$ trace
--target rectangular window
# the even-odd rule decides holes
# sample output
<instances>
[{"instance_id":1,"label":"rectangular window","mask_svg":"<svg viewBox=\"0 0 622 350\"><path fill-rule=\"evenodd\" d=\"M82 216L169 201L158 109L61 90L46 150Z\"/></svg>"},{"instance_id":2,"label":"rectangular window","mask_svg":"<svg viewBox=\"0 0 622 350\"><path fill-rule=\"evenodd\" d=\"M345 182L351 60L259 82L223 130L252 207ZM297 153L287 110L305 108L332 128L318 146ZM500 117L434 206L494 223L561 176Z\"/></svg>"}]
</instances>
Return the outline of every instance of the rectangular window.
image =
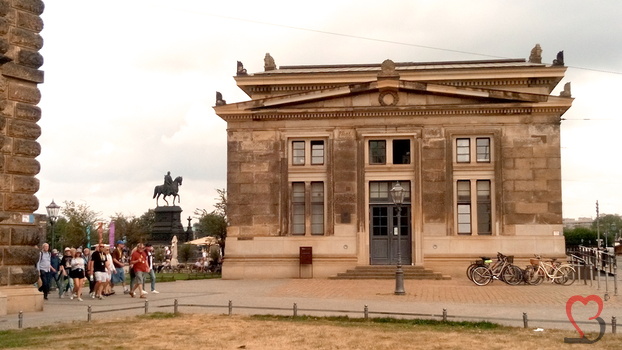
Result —
<instances>
[{"instance_id":1,"label":"rectangular window","mask_svg":"<svg viewBox=\"0 0 622 350\"><path fill-rule=\"evenodd\" d=\"M470 139L466 138L460 138L456 140L456 162L461 163L470 163Z\"/></svg>"},{"instance_id":2,"label":"rectangular window","mask_svg":"<svg viewBox=\"0 0 622 350\"><path fill-rule=\"evenodd\" d=\"M386 164L386 140L369 140L369 164Z\"/></svg>"},{"instance_id":3,"label":"rectangular window","mask_svg":"<svg viewBox=\"0 0 622 350\"><path fill-rule=\"evenodd\" d=\"M311 234L316 235L320 235L324 234L324 182L312 182L311 185Z\"/></svg>"},{"instance_id":4,"label":"rectangular window","mask_svg":"<svg viewBox=\"0 0 622 350\"><path fill-rule=\"evenodd\" d=\"M410 164L410 139L399 139L397 140L393 140L393 164Z\"/></svg>"},{"instance_id":5,"label":"rectangular window","mask_svg":"<svg viewBox=\"0 0 622 350\"><path fill-rule=\"evenodd\" d=\"M457 214L458 234L471 234L471 190L470 188L471 184L469 180L458 180L457 183Z\"/></svg>"},{"instance_id":6,"label":"rectangular window","mask_svg":"<svg viewBox=\"0 0 622 350\"><path fill-rule=\"evenodd\" d=\"M324 141L311 141L311 164L314 165L323 165L324 163Z\"/></svg>"},{"instance_id":7,"label":"rectangular window","mask_svg":"<svg viewBox=\"0 0 622 350\"><path fill-rule=\"evenodd\" d=\"M305 235L305 182L296 182L292 184L292 234L297 235Z\"/></svg>"},{"instance_id":8,"label":"rectangular window","mask_svg":"<svg viewBox=\"0 0 622 350\"><path fill-rule=\"evenodd\" d=\"M490 138L477 138L476 141L476 148L477 162L490 162Z\"/></svg>"},{"instance_id":9,"label":"rectangular window","mask_svg":"<svg viewBox=\"0 0 622 350\"><path fill-rule=\"evenodd\" d=\"M480 235L492 235L492 231L491 192L491 184L490 180L476 180L477 192L477 211L478 233Z\"/></svg>"},{"instance_id":10,"label":"rectangular window","mask_svg":"<svg viewBox=\"0 0 622 350\"><path fill-rule=\"evenodd\" d=\"M295 165L304 165L305 163L305 142L303 141L293 141L292 144L292 164Z\"/></svg>"},{"instance_id":11,"label":"rectangular window","mask_svg":"<svg viewBox=\"0 0 622 350\"><path fill-rule=\"evenodd\" d=\"M390 191L397 183L396 181L373 181L369 183L369 197L370 203L393 203ZM400 184L404 190L404 203L411 203L411 196L410 181L400 181Z\"/></svg>"}]
</instances>

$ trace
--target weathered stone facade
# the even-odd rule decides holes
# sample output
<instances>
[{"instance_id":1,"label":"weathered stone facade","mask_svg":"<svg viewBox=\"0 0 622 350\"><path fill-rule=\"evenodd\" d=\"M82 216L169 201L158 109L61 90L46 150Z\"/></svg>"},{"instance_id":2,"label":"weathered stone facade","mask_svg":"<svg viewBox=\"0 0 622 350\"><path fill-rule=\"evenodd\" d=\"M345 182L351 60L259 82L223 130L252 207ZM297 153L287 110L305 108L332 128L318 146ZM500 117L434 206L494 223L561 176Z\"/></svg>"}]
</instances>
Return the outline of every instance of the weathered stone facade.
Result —
<instances>
[{"instance_id":1,"label":"weathered stone facade","mask_svg":"<svg viewBox=\"0 0 622 350\"><path fill-rule=\"evenodd\" d=\"M39 228L33 219L33 212L40 206L35 194L39 188L39 181L34 177L40 172L40 164L35 158L40 154L41 148L36 141L41 134L41 129L37 123L41 117L41 111L37 105L42 97L37 85L43 82L43 72L39 69L44 61L39 51L43 45L43 40L39 33L44 28L40 16L45 8L41 0L0 0L0 296L4 287L20 285L30 285L37 280L37 273L34 267L37 259ZM14 287L9 294L15 296Z\"/></svg>"},{"instance_id":2,"label":"weathered stone facade","mask_svg":"<svg viewBox=\"0 0 622 350\"><path fill-rule=\"evenodd\" d=\"M560 117L572 104L571 96L551 96L551 92L563 78L566 67L519 60L501 60L427 63L394 63L388 60L381 65L293 66L274 68L254 74L238 73L237 84L252 100L228 105L221 100L214 110L228 125L228 213L230 222L223 278L296 277L300 272L298 263L300 246L313 246L314 277L326 277L357 265L394 264L398 245L407 264L425 265L446 273L462 273L466 262L482 255L492 255L498 251L526 259L536 253L555 256L564 254L561 205ZM399 215L387 191L398 182L407 187L407 198ZM396 242L397 231L404 237Z\"/></svg>"}]
</instances>

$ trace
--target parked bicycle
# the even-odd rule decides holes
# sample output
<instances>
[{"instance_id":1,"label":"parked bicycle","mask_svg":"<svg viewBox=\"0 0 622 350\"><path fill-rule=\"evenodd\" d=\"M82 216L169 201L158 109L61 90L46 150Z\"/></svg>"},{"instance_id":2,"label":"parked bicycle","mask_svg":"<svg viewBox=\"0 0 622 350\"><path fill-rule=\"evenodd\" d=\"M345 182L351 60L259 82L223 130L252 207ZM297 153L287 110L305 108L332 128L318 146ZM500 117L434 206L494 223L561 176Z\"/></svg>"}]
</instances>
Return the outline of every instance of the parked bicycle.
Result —
<instances>
[{"instance_id":1,"label":"parked bicycle","mask_svg":"<svg viewBox=\"0 0 622 350\"><path fill-rule=\"evenodd\" d=\"M539 255L535 255L535 259L530 259L530 265L527 266L524 272L524 279L527 284L534 285L539 285L546 279L553 283L564 285L570 285L574 283L575 279L575 270L570 264L558 262L556 258L545 260Z\"/></svg>"},{"instance_id":2,"label":"parked bicycle","mask_svg":"<svg viewBox=\"0 0 622 350\"><path fill-rule=\"evenodd\" d=\"M523 272L521 268L513 264L513 256L506 256L501 253L497 253L497 260L494 264L490 265L490 263L474 267L471 272L471 280L477 285L483 286L489 284L494 279L499 279L510 285L515 285L520 284L523 280Z\"/></svg>"},{"instance_id":3,"label":"parked bicycle","mask_svg":"<svg viewBox=\"0 0 622 350\"><path fill-rule=\"evenodd\" d=\"M489 257L480 257L480 260L473 261L467 268L466 271L467 278L473 282L473 278L472 273L475 268L480 266L484 266L488 265L492 263L492 259Z\"/></svg>"}]
</instances>

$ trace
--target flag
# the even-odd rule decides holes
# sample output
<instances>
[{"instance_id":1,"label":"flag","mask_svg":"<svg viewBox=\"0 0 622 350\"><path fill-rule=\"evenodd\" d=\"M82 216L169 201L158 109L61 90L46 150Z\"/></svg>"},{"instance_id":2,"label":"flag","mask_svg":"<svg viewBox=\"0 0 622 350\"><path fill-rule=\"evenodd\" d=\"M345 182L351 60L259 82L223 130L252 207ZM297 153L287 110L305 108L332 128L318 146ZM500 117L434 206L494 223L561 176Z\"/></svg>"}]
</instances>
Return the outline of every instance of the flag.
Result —
<instances>
[{"instance_id":1,"label":"flag","mask_svg":"<svg viewBox=\"0 0 622 350\"><path fill-rule=\"evenodd\" d=\"M113 247L115 243L115 222L113 221L112 220L109 226L109 243L111 247Z\"/></svg>"}]
</instances>

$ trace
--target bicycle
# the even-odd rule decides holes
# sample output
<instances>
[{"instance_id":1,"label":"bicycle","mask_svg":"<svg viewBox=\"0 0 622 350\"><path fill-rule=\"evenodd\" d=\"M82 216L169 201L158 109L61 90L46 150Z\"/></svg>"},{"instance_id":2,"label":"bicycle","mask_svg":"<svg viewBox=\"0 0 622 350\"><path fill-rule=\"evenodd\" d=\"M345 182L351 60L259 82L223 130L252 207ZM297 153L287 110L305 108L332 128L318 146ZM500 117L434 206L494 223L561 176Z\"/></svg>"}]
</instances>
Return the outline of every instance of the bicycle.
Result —
<instances>
[{"instance_id":1,"label":"bicycle","mask_svg":"<svg viewBox=\"0 0 622 350\"><path fill-rule=\"evenodd\" d=\"M467 268L466 271L467 278L472 281L473 281L472 273L475 268L479 266L484 266L488 264L492 263L492 261L490 257L480 257L480 260L473 261Z\"/></svg>"},{"instance_id":2,"label":"bicycle","mask_svg":"<svg viewBox=\"0 0 622 350\"><path fill-rule=\"evenodd\" d=\"M522 269L515 265L513 265L513 256L506 256L500 253L497 253L497 261L491 266L487 264L475 267L471 273L472 277L471 280L477 285L481 286L489 284L494 279L498 279L510 285L519 285L523 280L523 273Z\"/></svg>"},{"instance_id":3,"label":"bicycle","mask_svg":"<svg viewBox=\"0 0 622 350\"><path fill-rule=\"evenodd\" d=\"M575 280L575 269L570 264L558 262L556 257L547 261L544 261L541 256L535 254L535 259L530 259L530 265L527 266L524 273L524 277L525 283L532 285L540 285L546 278L552 283L554 283L567 286L573 284Z\"/></svg>"}]
</instances>

